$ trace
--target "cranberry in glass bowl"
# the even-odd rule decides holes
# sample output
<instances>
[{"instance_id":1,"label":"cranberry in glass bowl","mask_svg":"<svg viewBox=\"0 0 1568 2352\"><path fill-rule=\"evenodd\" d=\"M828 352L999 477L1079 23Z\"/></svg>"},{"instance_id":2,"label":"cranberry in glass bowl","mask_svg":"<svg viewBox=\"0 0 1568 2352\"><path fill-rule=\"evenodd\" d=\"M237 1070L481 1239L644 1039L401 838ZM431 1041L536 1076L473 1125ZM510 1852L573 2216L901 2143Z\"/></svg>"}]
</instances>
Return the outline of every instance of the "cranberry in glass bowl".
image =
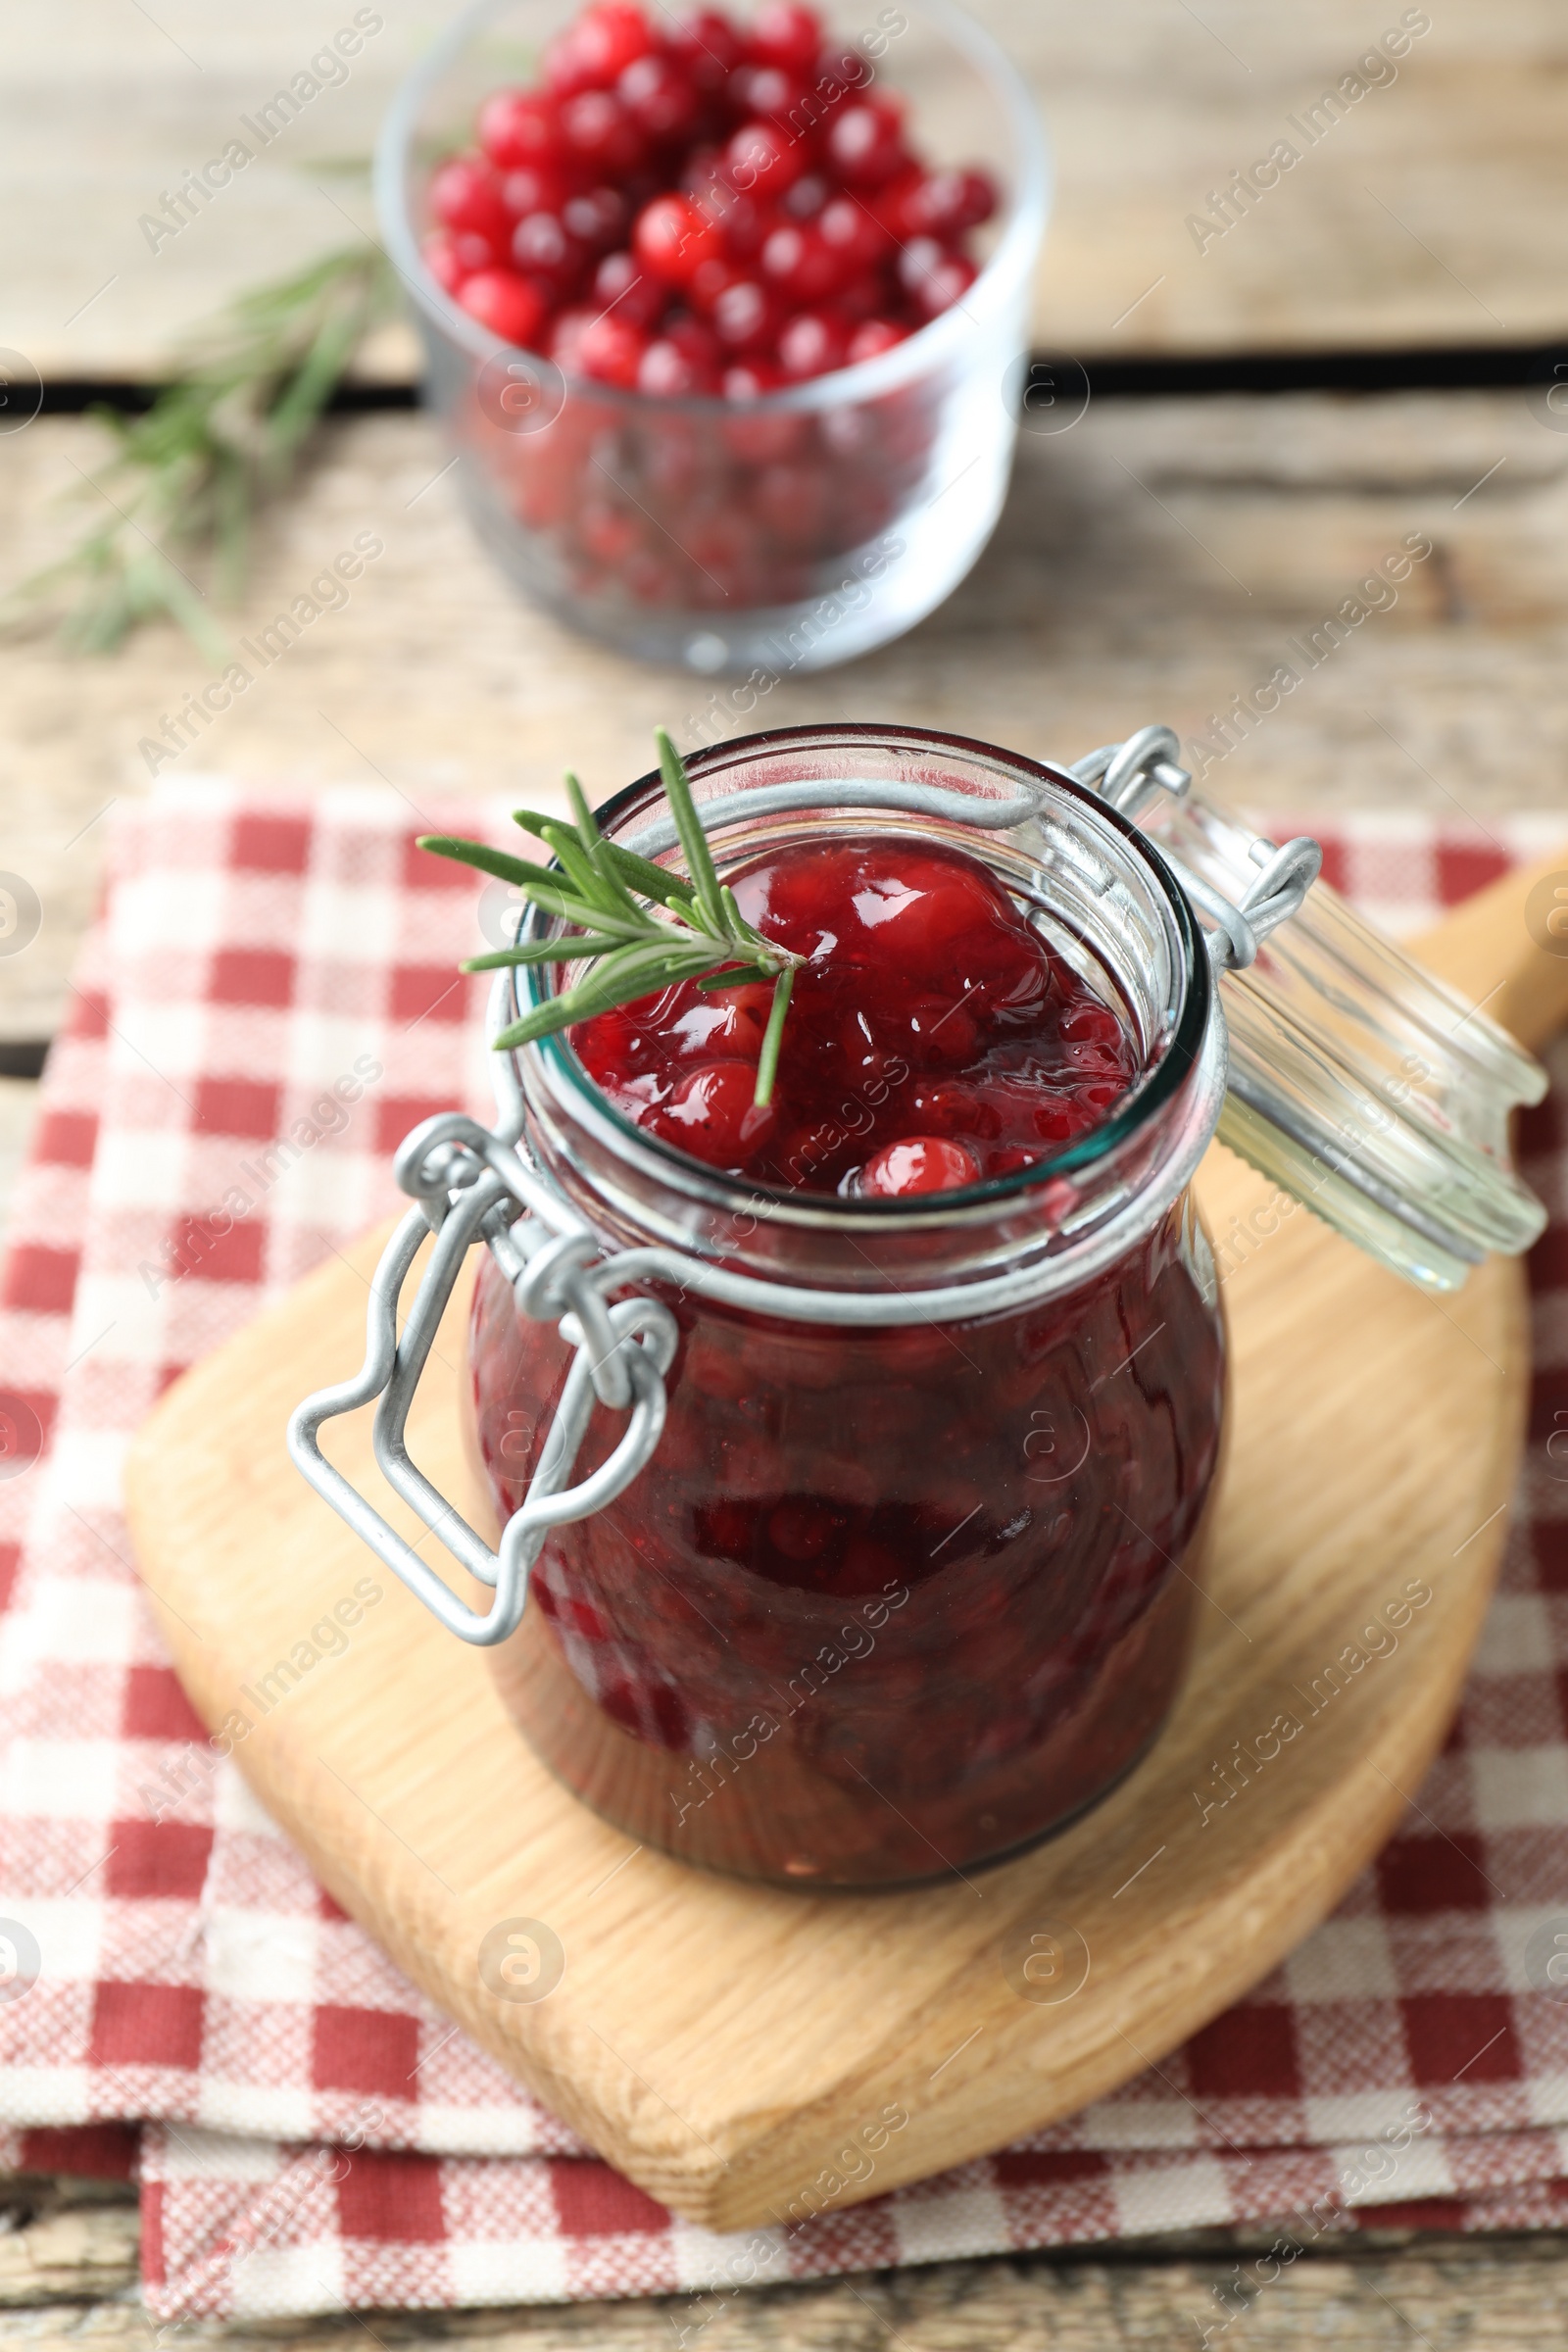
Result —
<instances>
[{"instance_id":1,"label":"cranberry in glass bowl","mask_svg":"<svg viewBox=\"0 0 1568 2352\"><path fill-rule=\"evenodd\" d=\"M532 1572L521 1625L490 1652L503 1696L531 1745L570 1788L631 1836L701 1864L774 1884L866 1887L913 1883L997 1860L1056 1830L1106 1793L1151 1744L1179 1686L1224 1433L1225 1335L1211 1254L1188 1188L1223 1099L1224 1053L1208 964L1182 890L1134 827L1073 780L984 746L894 728L787 729L701 755L690 766L697 801L732 801L710 838L719 870L761 934L802 956L771 1099L758 1117L754 1082L763 1011L750 989L672 989L524 1048L516 1056L533 1162L611 1249L678 1248L696 1269L690 1283L647 1282L679 1325L663 1432L649 1463L610 1506L549 1534ZM573 1351L556 1329L522 1315L508 1280L486 1256L470 1321L469 1433L476 1478L498 1519L514 1511L537 1466ZM651 777L599 812L607 837L647 850L664 802ZM845 780L877 805L781 808L779 787ZM573 1475L587 1475L615 1446L619 1418L597 1406ZM540 962L518 974L517 1004L541 1002L564 967ZM983 819L1027 788L1038 814L1000 831ZM898 804L936 789L957 815Z\"/></svg>"},{"instance_id":2,"label":"cranberry in glass bowl","mask_svg":"<svg viewBox=\"0 0 1568 2352\"><path fill-rule=\"evenodd\" d=\"M479 534L515 585L578 629L634 656L746 679L737 707L747 710L781 674L843 662L905 632L950 595L992 534L1005 491L1016 433L1015 390L1049 178L1033 98L984 31L943 0L885 9L779 6L690 13L545 0L476 0L403 87L386 122L377 158L378 210L425 346L428 397L458 464L453 476Z\"/></svg>"}]
</instances>

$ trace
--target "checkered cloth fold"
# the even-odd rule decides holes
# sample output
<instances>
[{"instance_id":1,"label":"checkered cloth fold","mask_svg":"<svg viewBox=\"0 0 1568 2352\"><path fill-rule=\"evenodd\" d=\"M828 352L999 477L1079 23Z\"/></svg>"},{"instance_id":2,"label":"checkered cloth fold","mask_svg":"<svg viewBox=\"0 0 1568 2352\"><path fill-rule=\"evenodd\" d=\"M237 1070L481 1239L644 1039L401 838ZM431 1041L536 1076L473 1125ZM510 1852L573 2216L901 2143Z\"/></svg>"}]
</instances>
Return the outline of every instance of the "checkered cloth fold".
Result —
<instances>
[{"instance_id":1,"label":"checkered cloth fold","mask_svg":"<svg viewBox=\"0 0 1568 2352\"><path fill-rule=\"evenodd\" d=\"M1568 2012L1539 1968L1540 1939L1568 1918L1568 1469L1547 1447L1568 1419L1568 1050L1552 1097L1523 1122L1525 1171L1554 1214L1534 1260L1537 1369L1531 1451L1511 1513L1503 1580L1453 1735L1404 1828L1327 1923L1244 2002L1117 2094L1011 2149L797 2229L716 2236L673 2218L612 2171L426 2003L322 1891L228 1763L218 1763L167 1662L130 1560L119 1491L125 1444L166 1383L365 1226L395 1208L389 1154L415 1121L457 1101L488 1110L480 987L452 977L478 938L474 877L416 851L416 828L510 834L499 806L410 807L379 791L264 799L207 780L168 786L115 822L105 909L84 950L15 1206L0 1295L0 2165L140 2175L147 2300L159 2317L300 2315L348 2307L510 2302L748 2283L1287 2213L1298 2238L1376 2214L1467 2229L1560 2224L1568 2203ZM1484 835L1398 817L1338 822L1326 842L1330 877L1381 920L1407 931L1554 839L1550 824L1521 818Z\"/></svg>"}]
</instances>

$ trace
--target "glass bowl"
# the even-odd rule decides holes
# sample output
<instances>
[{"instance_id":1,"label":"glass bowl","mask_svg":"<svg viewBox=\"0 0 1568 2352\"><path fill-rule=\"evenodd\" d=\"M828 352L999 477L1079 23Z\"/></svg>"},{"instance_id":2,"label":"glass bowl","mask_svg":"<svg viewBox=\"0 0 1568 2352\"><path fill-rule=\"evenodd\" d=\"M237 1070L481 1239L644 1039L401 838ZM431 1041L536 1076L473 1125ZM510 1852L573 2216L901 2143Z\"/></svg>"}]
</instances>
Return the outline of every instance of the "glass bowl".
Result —
<instances>
[{"instance_id":1,"label":"glass bowl","mask_svg":"<svg viewBox=\"0 0 1568 2352\"><path fill-rule=\"evenodd\" d=\"M996 525L1009 479L1034 269L1050 202L1047 146L1030 91L989 35L945 0L902 0L898 8L823 7L829 38L859 47L871 70L911 99L911 134L934 167L982 163L1002 184L1000 214L983 234L981 274L960 303L883 356L742 405L710 397L660 398L563 375L550 360L507 346L444 293L421 260L428 177L438 158L469 143L478 103L499 84L532 76L546 42L578 13L578 0L474 0L401 87L383 128L376 160L377 204L389 252L409 294L425 351L427 396L458 464L454 478L480 538L521 592L587 635L642 659L746 680L735 701L740 716L782 675L835 665L899 637L940 605L970 569Z\"/></svg>"}]
</instances>

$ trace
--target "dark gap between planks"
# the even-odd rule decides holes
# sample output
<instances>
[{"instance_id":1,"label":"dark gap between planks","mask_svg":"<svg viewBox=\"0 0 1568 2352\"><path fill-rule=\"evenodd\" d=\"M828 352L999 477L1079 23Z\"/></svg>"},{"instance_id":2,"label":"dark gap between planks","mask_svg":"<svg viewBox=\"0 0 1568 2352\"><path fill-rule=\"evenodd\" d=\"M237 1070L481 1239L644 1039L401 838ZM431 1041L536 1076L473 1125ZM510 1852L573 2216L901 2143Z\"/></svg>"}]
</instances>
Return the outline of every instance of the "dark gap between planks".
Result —
<instances>
[{"instance_id":1,"label":"dark gap between planks","mask_svg":"<svg viewBox=\"0 0 1568 2352\"><path fill-rule=\"evenodd\" d=\"M1385 392L1389 391L1503 388L1555 380L1559 364L1568 371L1567 340L1528 346L1188 355L1131 359L1040 353L1038 366L1082 368L1095 397L1140 399L1200 394L1264 394L1302 391ZM43 385L41 414L77 416L100 404L127 415L146 411L164 386L124 379L63 379ZM403 382L343 385L328 405L328 414L347 415L409 411L419 405L418 386Z\"/></svg>"}]
</instances>

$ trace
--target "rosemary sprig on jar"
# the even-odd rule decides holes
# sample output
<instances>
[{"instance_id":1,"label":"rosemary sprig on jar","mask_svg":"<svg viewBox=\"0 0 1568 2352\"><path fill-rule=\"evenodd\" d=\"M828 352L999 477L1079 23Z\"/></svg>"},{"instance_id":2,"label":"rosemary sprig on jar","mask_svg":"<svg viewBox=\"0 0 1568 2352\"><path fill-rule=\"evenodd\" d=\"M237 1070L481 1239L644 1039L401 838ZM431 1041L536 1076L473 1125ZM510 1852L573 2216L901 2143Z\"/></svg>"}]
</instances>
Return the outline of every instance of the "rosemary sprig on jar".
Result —
<instances>
[{"instance_id":1,"label":"rosemary sprig on jar","mask_svg":"<svg viewBox=\"0 0 1568 2352\"><path fill-rule=\"evenodd\" d=\"M447 836L421 836L419 846L511 883L543 911L576 927L572 932L468 958L461 968L469 973L539 962L587 962L590 970L573 986L510 1025L493 1041L497 1050L518 1047L686 980L706 990L771 982L774 993L759 1062L754 1102L764 1108L771 1100L796 968L806 959L766 940L743 916L730 888L719 880L682 760L666 730L656 731L661 771L688 871L684 877L604 839L574 773L564 777L574 824L522 809L513 819L551 849L558 864L547 870L482 843Z\"/></svg>"}]
</instances>

